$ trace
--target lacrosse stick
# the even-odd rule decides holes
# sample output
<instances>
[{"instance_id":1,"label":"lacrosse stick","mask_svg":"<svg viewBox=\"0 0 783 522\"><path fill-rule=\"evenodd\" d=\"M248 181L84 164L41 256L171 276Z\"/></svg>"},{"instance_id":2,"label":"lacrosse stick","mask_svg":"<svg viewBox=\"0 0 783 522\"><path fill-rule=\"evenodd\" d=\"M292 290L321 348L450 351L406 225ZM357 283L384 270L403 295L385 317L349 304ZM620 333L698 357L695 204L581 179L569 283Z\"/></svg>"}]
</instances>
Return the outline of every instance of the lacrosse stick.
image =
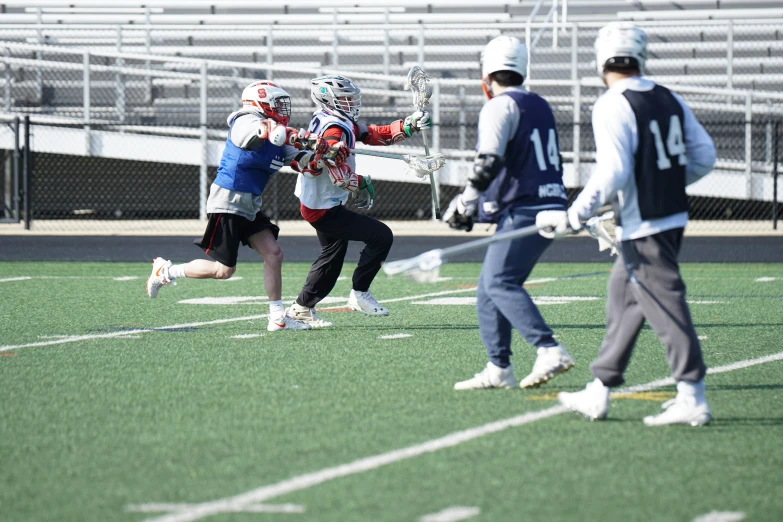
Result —
<instances>
[{"instance_id":1,"label":"lacrosse stick","mask_svg":"<svg viewBox=\"0 0 783 522\"><path fill-rule=\"evenodd\" d=\"M506 232L497 233L492 236L467 242L462 244L447 248L430 250L412 258L385 263L383 267L384 272L390 276L402 274L418 282L435 282L439 275L439 267L451 257L463 253L481 249L491 244L531 236L539 233L540 228L535 225Z\"/></svg>"},{"instance_id":2,"label":"lacrosse stick","mask_svg":"<svg viewBox=\"0 0 783 522\"><path fill-rule=\"evenodd\" d=\"M420 66L416 65L410 69L407 77L405 87L406 90L411 90L413 94L413 105L416 109L421 111L427 105L432 94L432 87L428 85L429 78ZM439 197L437 188L432 171L428 172L431 186L431 193L436 219L441 219ZM422 138L426 156L429 157L430 153L425 129L421 129Z\"/></svg>"},{"instance_id":3,"label":"lacrosse stick","mask_svg":"<svg viewBox=\"0 0 783 522\"><path fill-rule=\"evenodd\" d=\"M355 154L385 158L403 160L409 167L411 172L419 178L423 178L431 174L441 168L445 163L445 157L441 154L437 154L425 156L407 155L391 153L362 149L355 149L351 151Z\"/></svg>"},{"instance_id":4,"label":"lacrosse stick","mask_svg":"<svg viewBox=\"0 0 783 522\"><path fill-rule=\"evenodd\" d=\"M609 211L599 216L595 216L589 219L585 224L585 229L590 235L598 240L599 246L599 251L603 251L611 248L610 255L617 255L615 232L614 211Z\"/></svg>"},{"instance_id":5,"label":"lacrosse stick","mask_svg":"<svg viewBox=\"0 0 783 522\"><path fill-rule=\"evenodd\" d=\"M365 149L353 149L351 153L362 155L401 160L407 164L411 172L419 178L423 178L440 169L445 163L445 157L441 154L437 154L425 156L407 155L383 152ZM311 150L315 149L316 139L301 140L305 149ZM332 147L325 157L327 161L332 159L336 156L337 149Z\"/></svg>"}]
</instances>

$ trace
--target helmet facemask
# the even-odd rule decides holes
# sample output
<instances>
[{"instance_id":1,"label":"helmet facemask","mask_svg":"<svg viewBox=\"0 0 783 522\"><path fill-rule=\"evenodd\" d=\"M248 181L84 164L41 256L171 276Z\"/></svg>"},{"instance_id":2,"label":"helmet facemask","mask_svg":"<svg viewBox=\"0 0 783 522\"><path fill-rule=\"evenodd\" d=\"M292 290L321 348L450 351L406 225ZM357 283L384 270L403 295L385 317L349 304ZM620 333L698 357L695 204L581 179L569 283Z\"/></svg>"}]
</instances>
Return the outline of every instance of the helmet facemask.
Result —
<instances>
[{"instance_id":1,"label":"helmet facemask","mask_svg":"<svg viewBox=\"0 0 783 522\"><path fill-rule=\"evenodd\" d=\"M282 125L287 126L290 120L292 102L290 95L284 90L273 83L268 81L261 81L246 87L243 93L243 106L251 109L269 118Z\"/></svg>"},{"instance_id":2,"label":"helmet facemask","mask_svg":"<svg viewBox=\"0 0 783 522\"><path fill-rule=\"evenodd\" d=\"M350 79L340 76L327 76L311 80L311 98L324 110L348 119L354 122L360 117L361 101L360 89L353 84Z\"/></svg>"}]
</instances>

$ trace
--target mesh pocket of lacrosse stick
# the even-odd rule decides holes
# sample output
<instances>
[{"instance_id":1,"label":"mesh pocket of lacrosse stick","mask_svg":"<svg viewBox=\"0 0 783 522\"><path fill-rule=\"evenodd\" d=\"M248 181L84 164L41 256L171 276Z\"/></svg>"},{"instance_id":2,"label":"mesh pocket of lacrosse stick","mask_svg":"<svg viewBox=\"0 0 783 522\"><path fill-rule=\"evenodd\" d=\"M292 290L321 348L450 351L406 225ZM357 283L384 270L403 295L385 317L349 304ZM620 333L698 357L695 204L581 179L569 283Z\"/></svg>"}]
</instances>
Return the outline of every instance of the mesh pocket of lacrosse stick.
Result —
<instances>
[{"instance_id":1,"label":"mesh pocket of lacrosse stick","mask_svg":"<svg viewBox=\"0 0 783 522\"><path fill-rule=\"evenodd\" d=\"M401 275L416 282L425 283L432 283L437 281L440 275L439 268L443 264L442 249L436 249L424 253L412 258L385 263L383 269L388 276Z\"/></svg>"},{"instance_id":2,"label":"mesh pocket of lacrosse stick","mask_svg":"<svg viewBox=\"0 0 783 522\"><path fill-rule=\"evenodd\" d=\"M410 168L412 173L419 178L423 178L440 169L445 163L445 157L441 154L436 154L429 156L404 155L404 160Z\"/></svg>"},{"instance_id":3,"label":"mesh pocket of lacrosse stick","mask_svg":"<svg viewBox=\"0 0 783 522\"><path fill-rule=\"evenodd\" d=\"M585 225L585 227L590 235L597 239L599 244L599 251L611 249L610 255L616 255L616 240L614 215L614 211L609 211L600 216L590 218Z\"/></svg>"}]
</instances>

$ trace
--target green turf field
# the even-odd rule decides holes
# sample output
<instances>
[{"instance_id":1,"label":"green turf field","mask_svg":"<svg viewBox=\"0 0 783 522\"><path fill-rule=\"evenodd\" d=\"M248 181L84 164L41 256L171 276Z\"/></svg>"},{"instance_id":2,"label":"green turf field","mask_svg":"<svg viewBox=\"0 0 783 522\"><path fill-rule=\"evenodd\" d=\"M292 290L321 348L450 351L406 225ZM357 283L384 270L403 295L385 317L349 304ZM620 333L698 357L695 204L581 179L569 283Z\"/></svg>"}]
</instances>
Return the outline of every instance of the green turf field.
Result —
<instances>
[{"instance_id":1,"label":"green turf field","mask_svg":"<svg viewBox=\"0 0 783 522\"><path fill-rule=\"evenodd\" d=\"M0 521L387 521L450 520L517 521L692 521L711 512L743 513L748 521L783 519L783 342L783 265L684 265L683 270L707 365L720 371L706 378L714 420L709 427L648 428L640 421L674 395L673 386L660 386L614 401L608 421L591 423L556 406L555 391L580 389L590 378L588 368L604 332L604 295L610 264L547 264L537 267L528 290L541 302L542 313L578 361L576 368L537 390L454 392L451 385L476 373L485 365L472 298L479 265L446 265L440 282L427 285L380 277L372 291L393 311L389 318L370 318L338 309L321 314L336 323L335 329L267 334L261 265L240 265L235 281L182 281L151 301L143 291L149 264L0 263ZM643 331L627 377L628 385L643 384L669 376L662 347L650 330ZM284 266L284 296L297 294L308 267L299 263ZM514 361L520 379L533 364L534 352L517 337ZM342 279L332 295L348 296L350 280ZM740 515L712 515L711 521L739 520ZM755 363L749 367L728 366L743 361Z\"/></svg>"}]
</instances>

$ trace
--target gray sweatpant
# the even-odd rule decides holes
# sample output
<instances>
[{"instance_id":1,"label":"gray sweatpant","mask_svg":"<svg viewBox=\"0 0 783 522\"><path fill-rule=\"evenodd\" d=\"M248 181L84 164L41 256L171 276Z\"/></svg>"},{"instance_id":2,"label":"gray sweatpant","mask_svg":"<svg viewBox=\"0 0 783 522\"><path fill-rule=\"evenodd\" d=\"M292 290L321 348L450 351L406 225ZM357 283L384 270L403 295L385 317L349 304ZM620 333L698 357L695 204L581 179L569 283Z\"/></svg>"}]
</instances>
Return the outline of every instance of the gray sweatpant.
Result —
<instances>
[{"instance_id":1,"label":"gray sweatpant","mask_svg":"<svg viewBox=\"0 0 783 522\"><path fill-rule=\"evenodd\" d=\"M679 272L677 259L684 229L680 228L662 232L651 236L622 242L618 258L613 268L608 287L607 318L607 331L597 359L591 365L591 373L607 386L618 386L624 382L623 374L629 362L638 334L646 320L664 345L668 362L675 380L700 381L706 372L698 339L685 298L686 289Z\"/></svg>"}]
</instances>

